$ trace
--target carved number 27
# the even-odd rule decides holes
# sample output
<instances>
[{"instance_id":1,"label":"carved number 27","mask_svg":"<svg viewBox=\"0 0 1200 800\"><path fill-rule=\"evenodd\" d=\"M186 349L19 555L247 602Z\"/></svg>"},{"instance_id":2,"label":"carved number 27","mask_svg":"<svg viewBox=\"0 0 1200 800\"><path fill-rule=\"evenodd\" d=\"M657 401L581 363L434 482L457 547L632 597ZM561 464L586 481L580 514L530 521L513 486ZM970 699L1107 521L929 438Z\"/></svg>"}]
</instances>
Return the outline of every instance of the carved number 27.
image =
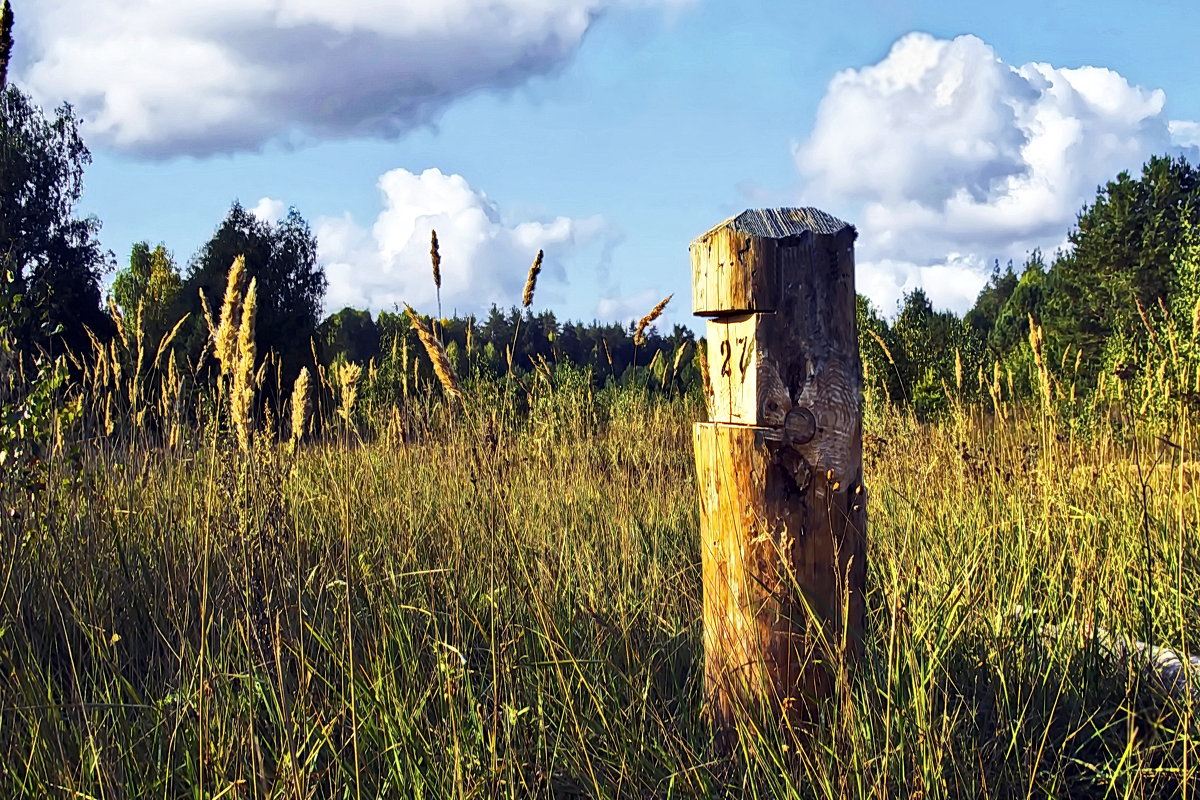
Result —
<instances>
[{"instance_id":1,"label":"carved number 27","mask_svg":"<svg viewBox=\"0 0 1200 800\"><path fill-rule=\"evenodd\" d=\"M731 377L732 373L730 364L732 355L732 348L728 340L723 340L720 346L720 352L722 356L721 375L724 377ZM741 346L741 352L739 360L739 366L742 380L744 381L750 358L749 347L749 343L747 337L738 337L737 341Z\"/></svg>"}]
</instances>

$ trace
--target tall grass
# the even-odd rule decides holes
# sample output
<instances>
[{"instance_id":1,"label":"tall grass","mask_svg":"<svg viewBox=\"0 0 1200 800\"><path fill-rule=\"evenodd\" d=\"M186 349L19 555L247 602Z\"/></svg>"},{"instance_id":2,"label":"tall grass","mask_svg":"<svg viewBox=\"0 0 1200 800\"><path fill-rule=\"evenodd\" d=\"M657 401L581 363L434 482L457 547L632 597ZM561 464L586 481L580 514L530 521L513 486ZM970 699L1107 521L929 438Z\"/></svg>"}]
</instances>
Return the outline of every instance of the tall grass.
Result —
<instances>
[{"instance_id":1,"label":"tall grass","mask_svg":"<svg viewBox=\"0 0 1200 800\"><path fill-rule=\"evenodd\" d=\"M698 398L652 393L637 385L599 390L567 365L543 364L522 385L479 378L454 383L467 402L429 391L386 408L355 402L374 372L338 370L339 394L325 409L304 399L286 432L238 427L246 398L215 395L187 414L177 412L183 378L125 369L115 349L97 369L106 402L89 401L91 423L61 426L38 493L2 490L4 555L0 577L0 797L142 797L1135 797L1192 796L1197 787L1196 715L1191 694L1170 695L1134 662L1114 661L1089 633L1099 626L1128 637L1197 651L1197 500L1185 406L1155 431L1137 421L1136 400L1117 400L1088 427L1061 423L1065 375L1038 357L1045 393L1033 407L1006 401L997 366L987 410L948 398L952 412L933 425L878 405L868 414L869 561L866 657L826 707L816 738L797 739L770 720L751 720L731 757L717 755L704 715L700 567L690 424L705 415ZM128 384L136 378L163 395L155 415L133 423ZM341 420L352 435L308 436L308 409ZM239 392L259 380L242 347Z\"/></svg>"}]
</instances>

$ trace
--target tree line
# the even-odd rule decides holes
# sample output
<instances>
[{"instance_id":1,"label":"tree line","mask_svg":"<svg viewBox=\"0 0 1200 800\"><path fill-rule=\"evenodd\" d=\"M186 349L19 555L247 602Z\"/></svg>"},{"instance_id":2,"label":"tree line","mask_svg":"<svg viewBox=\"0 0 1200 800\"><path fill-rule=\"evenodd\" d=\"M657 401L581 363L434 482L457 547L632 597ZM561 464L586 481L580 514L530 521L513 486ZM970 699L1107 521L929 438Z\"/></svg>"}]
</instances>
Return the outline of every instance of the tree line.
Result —
<instances>
[{"instance_id":1,"label":"tree line","mask_svg":"<svg viewBox=\"0 0 1200 800\"><path fill-rule=\"evenodd\" d=\"M1170 365L1175 372L1194 357L1200 332L1200 170L1183 157L1153 156L1136 175L1125 171L1098 188L1094 200L1082 208L1069 235L1070 248L1049 255L1034 249L1020 266L996 264L971 309L962 317L935 309L921 289L906 294L894 319L889 320L860 296L857 322L868 391L926 415L942 410L955 398L986 399L998 376L1016 398L1034 396L1038 357L1069 378L1080 394L1093 391L1107 380L1130 381ZM1197 390L1168 381L1161 384L1179 395Z\"/></svg>"},{"instance_id":2,"label":"tree line","mask_svg":"<svg viewBox=\"0 0 1200 800\"><path fill-rule=\"evenodd\" d=\"M5 3L0 32L0 354L9 376L0 388L5 402L20 394L22 379L67 353L76 370L115 337L142 337L152 348L169 340L181 366L202 377L213 369L204 359L212 316L219 312L228 269L239 255L258 284L257 351L271 358L275 385L265 392L280 404L300 369L352 362L384 375L402 370L421 386L417 342L409 320L399 308L377 312L347 307L322 317L326 283L313 230L295 208L275 223L261 220L235 201L208 241L181 267L165 244L137 243L121 268L99 243L100 220L76 215L89 155L70 104L46 113L5 77L11 48L12 9ZM1200 251L1196 231L1200 209L1200 171L1183 157L1154 156L1138 174L1123 172L1099 188L1069 233L1070 248L1050 255L1035 250L1019 265L997 263L974 305L963 317L935 309L923 290L909 292L891 319L859 296L858 323L868 399L932 415L958 400L985 398L1002 375L1011 396L1033 396L1035 360L1041 358L1071 372L1072 385L1089 392L1110 376L1125 380L1162 364L1168 337L1175 359L1200 349ZM462 316L432 321L452 364L464 377L526 374L563 365L586 370L595 386L636 382L674 392L699 391L703 370L693 333L683 326L639 337L633 326L600 322L562 322L550 311L534 312L493 306L483 317ZM104 297L102 278L115 270L110 296ZM1175 392L1200 394L1200 386L1175 386Z\"/></svg>"}]
</instances>

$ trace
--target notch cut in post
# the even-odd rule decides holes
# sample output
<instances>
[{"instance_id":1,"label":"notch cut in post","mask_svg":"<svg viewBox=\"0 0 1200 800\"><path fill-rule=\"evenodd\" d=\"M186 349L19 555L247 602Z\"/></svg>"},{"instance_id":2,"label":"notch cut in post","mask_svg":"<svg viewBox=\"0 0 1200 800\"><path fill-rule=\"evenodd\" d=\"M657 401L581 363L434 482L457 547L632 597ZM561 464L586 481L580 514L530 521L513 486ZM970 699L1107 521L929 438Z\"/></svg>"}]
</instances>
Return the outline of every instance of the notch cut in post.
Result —
<instances>
[{"instance_id":1,"label":"notch cut in post","mask_svg":"<svg viewBox=\"0 0 1200 800\"><path fill-rule=\"evenodd\" d=\"M706 684L710 710L720 732L732 731L741 708L780 712L792 723L814 722L822 699L834 689L836 671L849 668L859 653L865 612L866 498L861 469L861 378L855 317L853 227L814 208L750 210L711 229L691 244L695 314L712 318L707 323L712 422L696 424L694 439L700 494L704 597Z\"/></svg>"}]
</instances>

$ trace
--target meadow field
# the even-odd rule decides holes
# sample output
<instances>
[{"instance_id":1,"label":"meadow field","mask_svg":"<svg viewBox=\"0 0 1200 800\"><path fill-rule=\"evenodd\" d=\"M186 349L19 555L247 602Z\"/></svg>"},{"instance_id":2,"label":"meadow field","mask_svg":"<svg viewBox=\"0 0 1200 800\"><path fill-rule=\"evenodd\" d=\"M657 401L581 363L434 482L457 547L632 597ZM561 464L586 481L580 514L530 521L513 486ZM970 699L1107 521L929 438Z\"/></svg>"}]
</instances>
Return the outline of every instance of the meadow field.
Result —
<instances>
[{"instance_id":1,"label":"meadow field","mask_svg":"<svg viewBox=\"0 0 1200 800\"><path fill-rule=\"evenodd\" d=\"M320 370L297 436L270 415L240 439L236 377L182 420L178 376L152 393L103 357L86 379L92 388L42 414L48 446L18 483L5 484L0 612L0 795L7 797L287 797L624 797L1190 797L1199 786L1196 695L1165 685L1138 658L1114 658L1095 630L1190 652L1197 640L1197 509L1188 408L1181 404L1159 426L1141 422L1148 400L1118 386L1067 420L1047 402L1010 402L998 380L990 403L958 403L948 387L949 411L929 422L867 397L865 458L869 503L868 629L864 657L825 708L817 737L796 737L767 718L747 719L732 755L717 754L705 716L697 501L690 426L706 414L698 392L657 390L645 380L596 388L588 372L558 364L517 379L464 378L461 401L433 389L390 407L366 403L374 370Z\"/></svg>"},{"instance_id":2,"label":"meadow field","mask_svg":"<svg viewBox=\"0 0 1200 800\"><path fill-rule=\"evenodd\" d=\"M791 4L514 0L367 3L20 0L0 0L0 800L306 800L386 798L453 800L1200 798L1200 124L1182 2L1063 10L926 3ZM791 687L740 703L761 674L788 675ZM715 225L743 202L813 206L750 209ZM859 535L866 494L865 590ZM812 647L799 676L796 641Z\"/></svg>"}]
</instances>

